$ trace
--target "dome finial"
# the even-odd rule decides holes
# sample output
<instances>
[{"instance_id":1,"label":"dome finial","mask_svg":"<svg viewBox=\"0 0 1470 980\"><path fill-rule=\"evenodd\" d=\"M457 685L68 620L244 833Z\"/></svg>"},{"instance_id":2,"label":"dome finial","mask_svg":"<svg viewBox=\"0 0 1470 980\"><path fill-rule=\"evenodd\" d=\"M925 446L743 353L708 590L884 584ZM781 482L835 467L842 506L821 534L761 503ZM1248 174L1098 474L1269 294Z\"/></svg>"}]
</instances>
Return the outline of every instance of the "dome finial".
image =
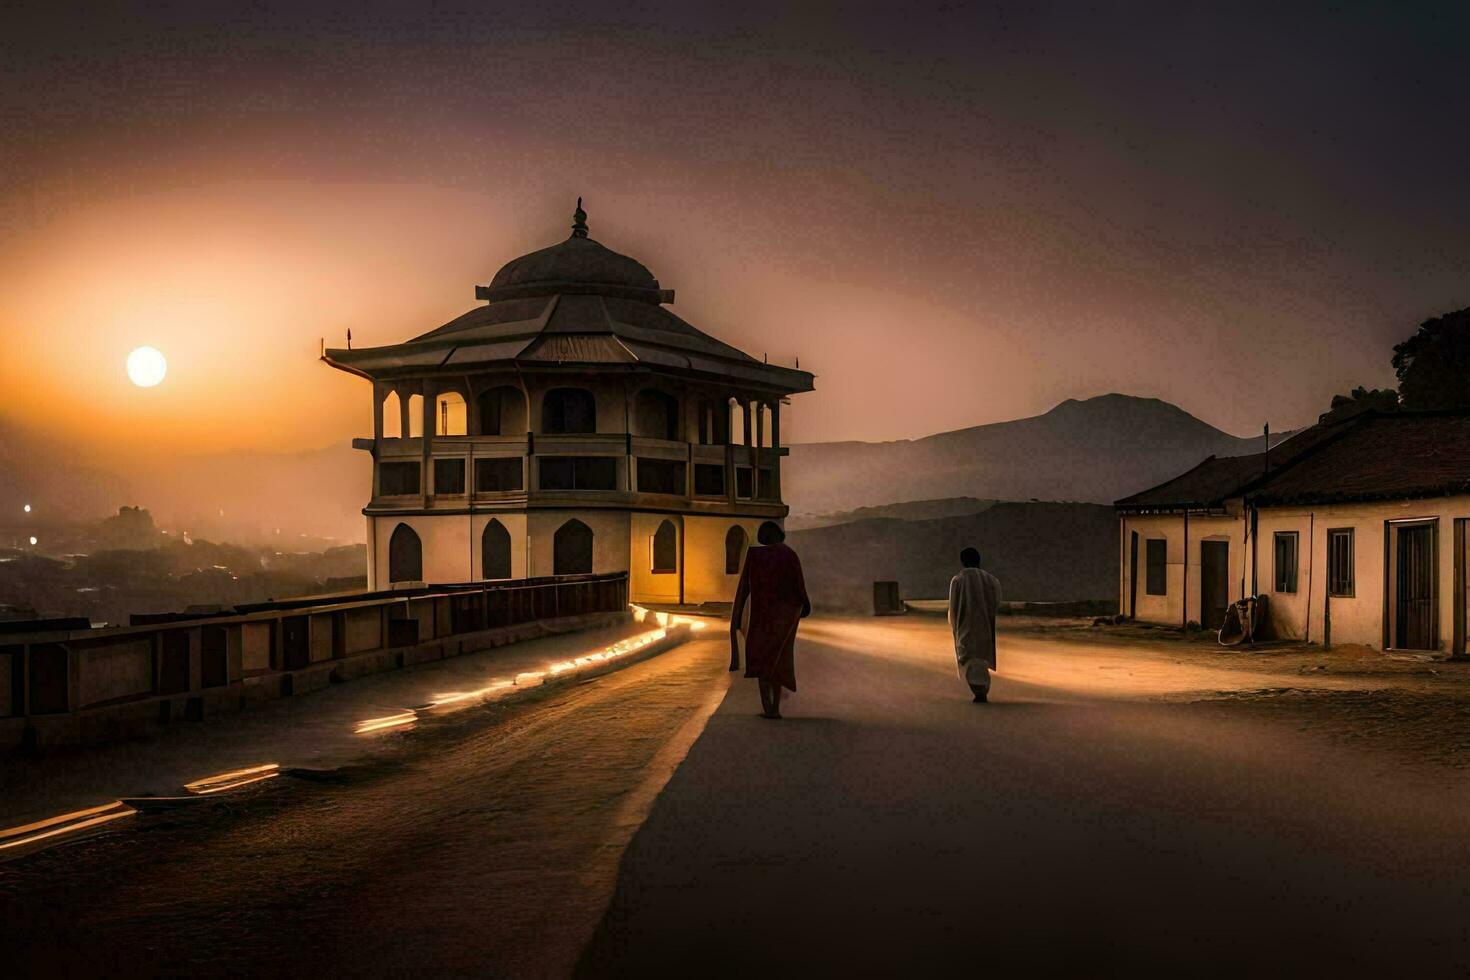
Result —
<instances>
[{"instance_id":1,"label":"dome finial","mask_svg":"<svg viewBox=\"0 0 1470 980\"><path fill-rule=\"evenodd\" d=\"M588 235L588 228L586 222L587 215L582 207L582 199L579 195L577 202L572 228L572 237L581 238L586 238Z\"/></svg>"}]
</instances>

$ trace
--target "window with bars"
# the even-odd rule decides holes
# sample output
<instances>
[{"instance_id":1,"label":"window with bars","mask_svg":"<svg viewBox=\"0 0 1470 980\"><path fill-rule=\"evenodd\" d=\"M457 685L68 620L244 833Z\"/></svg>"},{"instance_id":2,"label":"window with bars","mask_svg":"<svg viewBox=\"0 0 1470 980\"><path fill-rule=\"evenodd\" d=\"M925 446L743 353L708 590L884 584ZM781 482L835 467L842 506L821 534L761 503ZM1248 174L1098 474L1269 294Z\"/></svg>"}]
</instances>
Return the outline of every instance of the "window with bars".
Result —
<instances>
[{"instance_id":1,"label":"window with bars","mask_svg":"<svg viewBox=\"0 0 1470 980\"><path fill-rule=\"evenodd\" d=\"M1355 584L1354 575L1354 530L1350 528L1328 529L1327 537L1328 595L1336 597L1350 597L1354 595Z\"/></svg>"},{"instance_id":2,"label":"window with bars","mask_svg":"<svg viewBox=\"0 0 1470 980\"><path fill-rule=\"evenodd\" d=\"M1297 592L1298 546L1299 532L1274 532L1274 591L1280 593L1293 593Z\"/></svg>"},{"instance_id":3,"label":"window with bars","mask_svg":"<svg viewBox=\"0 0 1470 980\"><path fill-rule=\"evenodd\" d=\"M1167 591L1167 541L1163 539L1149 539L1146 543L1146 595L1165 595Z\"/></svg>"}]
</instances>

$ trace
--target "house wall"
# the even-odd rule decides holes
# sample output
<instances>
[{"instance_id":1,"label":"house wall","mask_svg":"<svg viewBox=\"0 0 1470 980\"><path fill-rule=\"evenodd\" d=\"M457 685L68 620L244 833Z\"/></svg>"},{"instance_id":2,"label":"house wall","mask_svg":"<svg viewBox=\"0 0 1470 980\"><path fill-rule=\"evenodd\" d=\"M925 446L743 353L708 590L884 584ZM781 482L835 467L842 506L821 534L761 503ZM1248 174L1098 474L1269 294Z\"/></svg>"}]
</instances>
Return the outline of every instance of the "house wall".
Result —
<instances>
[{"instance_id":1,"label":"house wall","mask_svg":"<svg viewBox=\"0 0 1470 980\"><path fill-rule=\"evenodd\" d=\"M672 520L680 537L684 601L692 604L731 601L740 576L725 573L725 536L734 524L745 528L748 546L754 546L757 530L766 518L735 518L590 509L489 513L368 517L369 589L388 589L389 542L398 523L408 524L419 536L423 552L424 580L431 583L480 581L483 568L482 535L491 518L501 521L511 536L512 578L544 577L553 574L553 544L555 531L573 516L587 524L594 532L594 573L629 571L631 601L670 603L680 602L680 574L652 572L652 538L663 520Z\"/></svg>"},{"instance_id":2,"label":"house wall","mask_svg":"<svg viewBox=\"0 0 1470 980\"><path fill-rule=\"evenodd\" d=\"M583 521L593 532L593 572L598 574L619 571L631 571L629 548L631 516L627 511L605 510L567 510L534 510L527 515L529 563L527 577L542 577L554 574L554 534L565 522L574 518Z\"/></svg>"},{"instance_id":3,"label":"house wall","mask_svg":"<svg viewBox=\"0 0 1470 980\"><path fill-rule=\"evenodd\" d=\"M482 533L491 519L498 519L511 535L512 576L516 578L527 577L528 556L526 546L527 516L523 511L468 515L460 514L368 517L370 550L368 588L373 589L388 589L389 547L392 534L399 523L408 524L419 536L422 548L424 581L431 583L452 583L482 580L483 576Z\"/></svg>"},{"instance_id":4,"label":"house wall","mask_svg":"<svg viewBox=\"0 0 1470 980\"><path fill-rule=\"evenodd\" d=\"M1455 599L1454 520L1470 518L1470 496L1463 496L1316 507L1262 507L1259 515L1262 592L1271 593L1269 619L1278 636L1321 642L1324 634L1324 603L1331 602L1331 641L1335 644L1360 644L1382 649L1384 636L1385 585L1391 587L1393 554L1390 549L1390 582L1384 582L1386 548L1393 544L1391 523L1386 533L1385 522L1437 519L1438 583L1438 650L1449 653L1454 633ZM1328 529L1351 527L1354 531L1354 595L1350 597L1326 597L1326 554ZM1297 595L1274 594L1274 578L1268 577L1275 530L1298 530L1302 544Z\"/></svg>"},{"instance_id":5,"label":"house wall","mask_svg":"<svg viewBox=\"0 0 1470 980\"><path fill-rule=\"evenodd\" d=\"M1200 619L1201 602L1200 583L1201 540L1226 541L1229 545L1228 597L1232 603L1242 597L1242 576L1247 590L1249 585L1244 523L1237 506L1222 516L1190 516L1187 523L1182 515L1120 515L1119 609L1126 614L1129 608L1130 586L1131 532L1139 532L1139 545L1136 620L1176 626ZM1147 594L1147 540L1160 538L1167 542L1166 595Z\"/></svg>"},{"instance_id":6,"label":"house wall","mask_svg":"<svg viewBox=\"0 0 1470 980\"><path fill-rule=\"evenodd\" d=\"M694 604L706 602L728 602L733 600L740 573L726 574L725 555L725 541L730 528L737 525L743 527L746 533L747 549L757 547L756 534L765 518L687 517L686 522L687 534L685 592L686 602Z\"/></svg>"}]
</instances>

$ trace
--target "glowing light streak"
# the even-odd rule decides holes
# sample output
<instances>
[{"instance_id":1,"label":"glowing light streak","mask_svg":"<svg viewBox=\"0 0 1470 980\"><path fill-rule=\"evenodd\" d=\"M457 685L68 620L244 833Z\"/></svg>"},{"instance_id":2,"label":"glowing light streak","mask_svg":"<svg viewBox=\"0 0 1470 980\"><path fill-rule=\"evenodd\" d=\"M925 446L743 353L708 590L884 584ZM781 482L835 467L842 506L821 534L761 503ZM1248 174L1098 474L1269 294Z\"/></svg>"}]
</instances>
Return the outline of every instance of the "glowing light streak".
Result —
<instances>
[{"instance_id":1,"label":"glowing light streak","mask_svg":"<svg viewBox=\"0 0 1470 980\"><path fill-rule=\"evenodd\" d=\"M206 795L233 789L279 776L279 764L272 763L213 775L185 784L184 789L199 795Z\"/></svg>"},{"instance_id":2,"label":"glowing light streak","mask_svg":"<svg viewBox=\"0 0 1470 980\"><path fill-rule=\"evenodd\" d=\"M417 720L417 713L411 709L396 714L362 721L355 730L355 734L364 734L412 724Z\"/></svg>"},{"instance_id":3,"label":"glowing light streak","mask_svg":"<svg viewBox=\"0 0 1470 980\"><path fill-rule=\"evenodd\" d=\"M106 823L119 818L135 815L137 811L125 806L118 800L108 804L65 814L24 825L0 831L0 850L9 849L76 832Z\"/></svg>"}]
</instances>

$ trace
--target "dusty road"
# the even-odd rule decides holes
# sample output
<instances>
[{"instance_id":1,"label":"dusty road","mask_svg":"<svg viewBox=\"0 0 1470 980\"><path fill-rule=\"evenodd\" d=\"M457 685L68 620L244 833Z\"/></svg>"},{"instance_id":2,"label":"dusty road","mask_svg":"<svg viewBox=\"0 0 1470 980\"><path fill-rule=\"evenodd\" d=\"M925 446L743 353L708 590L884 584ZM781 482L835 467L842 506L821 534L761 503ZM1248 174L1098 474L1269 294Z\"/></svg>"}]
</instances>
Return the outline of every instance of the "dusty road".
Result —
<instances>
[{"instance_id":1,"label":"dusty road","mask_svg":"<svg viewBox=\"0 0 1470 980\"><path fill-rule=\"evenodd\" d=\"M517 706L462 713L450 725L405 736L399 749L324 782L274 786L238 803L139 823L137 827L0 865L0 946L22 975L567 976L922 975L958 969L1055 974L1409 973L1462 976L1470 962L1470 796L1459 750L1469 732L1464 667L1313 654L1221 655L1183 645L1123 643L1102 633L1010 632L992 705L974 706L954 676L941 621L917 620L813 620L803 627L798 670L802 689L780 723L760 720L752 682L729 682L719 639L700 641L641 665Z\"/></svg>"},{"instance_id":2,"label":"dusty road","mask_svg":"<svg viewBox=\"0 0 1470 980\"><path fill-rule=\"evenodd\" d=\"M798 670L801 691L779 723L757 718L755 692L734 688L664 792L626 855L615 900L580 965L585 976L911 976L992 970L1029 975L1315 975L1395 972L1462 976L1470 966L1470 797L1463 773L1440 764L1408 765L1414 754L1392 739L1361 747L1337 737L1299 697L1267 708L1284 687L1328 700L1353 692L1374 713L1371 689L1398 698L1423 694L1418 676L1303 678L1300 688L1241 659L1179 648L1115 649L1096 643L1060 645L1042 636L1011 636L1002 644L1003 671L989 705L972 705L942 654L942 623L817 621L805 629Z\"/></svg>"}]
</instances>

